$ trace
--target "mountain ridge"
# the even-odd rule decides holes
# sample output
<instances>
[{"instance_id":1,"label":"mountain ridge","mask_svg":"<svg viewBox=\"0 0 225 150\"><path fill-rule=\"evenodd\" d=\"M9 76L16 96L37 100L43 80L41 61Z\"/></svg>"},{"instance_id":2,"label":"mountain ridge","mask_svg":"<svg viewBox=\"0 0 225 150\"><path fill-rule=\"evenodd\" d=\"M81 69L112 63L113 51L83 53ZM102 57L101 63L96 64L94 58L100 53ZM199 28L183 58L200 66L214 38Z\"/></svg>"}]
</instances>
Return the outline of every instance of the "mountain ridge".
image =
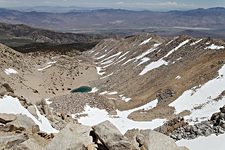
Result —
<instances>
[{"instance_id":1,"label":"mountain ridge","mask_svg":"<svg viewBox=\"0 0 225 150\"><path fill-rule=\"evenodd\" d=\"M29 12L15 11L17 10L0 9L0 20L7 23L11 23L15 24L22 23L24 24L47 29L62 30L60 31L86 30L91 29L89 30L112 29L135 28L146 28L154 26L161 27L172 27L176 26L187 27L199 27L220 28L224 28L225 20L225 8L218 7L218 8L201 9L197 9L185 11L170 11L166 12L142 11L135 11L119 9L101 9L93 10L86 12L73 11L64 13L34 12L36 11Z\"/></svg>"}]
</instances>

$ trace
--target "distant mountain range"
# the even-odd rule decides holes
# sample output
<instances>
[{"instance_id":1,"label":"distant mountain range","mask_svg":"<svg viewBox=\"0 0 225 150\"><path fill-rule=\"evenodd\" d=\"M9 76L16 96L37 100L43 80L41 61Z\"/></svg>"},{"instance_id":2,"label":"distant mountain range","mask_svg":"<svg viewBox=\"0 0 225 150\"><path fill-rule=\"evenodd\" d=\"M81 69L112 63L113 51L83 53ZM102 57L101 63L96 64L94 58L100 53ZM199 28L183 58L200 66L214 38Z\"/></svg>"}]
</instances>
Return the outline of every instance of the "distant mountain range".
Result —
<instances>
[{"instance_id":1,"label":"distant mountain range","mask_svg":"<svg viewBox=\"0 0 225 150\"><path fill-rule=\"evenodd\" d=\"M216 8L202 9L198 9L186 11L172 11L164 12L142 11L136 11L117 9L102 9L85 11L83 10L71 10L70 12L60 13L29 11L23 11L4 9L0 9L0 21L3 22L17 24L24 24L36 27L55 30L66 31L88 31L101 30L124 29L144 29L154 27L189 27L200 28L204 29L207 28L211 28L216 29L225 27L225 8L218 7Z\"/></svg>"}]
</instances>

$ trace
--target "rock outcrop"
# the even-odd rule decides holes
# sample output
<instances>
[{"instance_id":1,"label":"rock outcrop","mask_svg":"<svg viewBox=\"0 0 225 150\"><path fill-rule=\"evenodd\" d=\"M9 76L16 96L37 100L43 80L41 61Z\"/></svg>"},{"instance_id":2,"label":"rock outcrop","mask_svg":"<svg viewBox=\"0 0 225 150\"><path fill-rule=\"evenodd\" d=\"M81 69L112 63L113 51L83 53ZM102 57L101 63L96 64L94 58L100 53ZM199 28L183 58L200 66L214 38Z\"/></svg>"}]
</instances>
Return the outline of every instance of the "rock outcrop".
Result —
<instances>
[{"instance_id":1,"label":"rock outcrop","mask_svg":"<svg viewBox=\"0 0 225 150\"><path fill-rule=\"evenodd\" d=\"M178 147L173 139L172 139L165 135L155 131L151 130L143 130L133 129L135 130L130 130L124 135L130 138L129 139L133 141L133 142L131 143L135 143L134 141L137 140L135 141L139 144L135 146L140 148L140 150L186 150L186 148L182 147Z\"/></svg>"},{"instance_id":2,"label":"rock outcrop","mask_svg":"<svg viewBox=\"0 0 225 150\"><path fill-rule=\"evenodd\" d=\"M109 121L105 121L105 122L99 124L93 127L92 127L94 132L97 136L97 137L108 149L113 150L128 150L134 149L131 143L126 137L122 135L118 129L111 123Z\"/></svg>"},{"instance_id":3,"label":"rock outcrop","mask_svg":"<svg viewBox=\"0 0 225 150\"><path fill-rule=\"evenodd\" d=\"M57 134L55 136L45 148L47 150L64 150L68 149L75 150L85 150L86 147L88 147L88 145L92 144L92 138L90 135L91 129L92 131L91 127L80 125L78 124L68 123L64 129L63 129Z\"/></svg>"}]
</instances>

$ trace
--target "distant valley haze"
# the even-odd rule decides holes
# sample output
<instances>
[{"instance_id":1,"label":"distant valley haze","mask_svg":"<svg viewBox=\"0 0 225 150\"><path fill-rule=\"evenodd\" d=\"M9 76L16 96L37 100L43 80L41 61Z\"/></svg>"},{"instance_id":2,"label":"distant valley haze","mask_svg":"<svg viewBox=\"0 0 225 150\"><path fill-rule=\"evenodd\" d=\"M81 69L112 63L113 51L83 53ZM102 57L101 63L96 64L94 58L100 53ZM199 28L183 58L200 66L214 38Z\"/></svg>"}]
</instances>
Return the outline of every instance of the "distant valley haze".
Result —
<instances>
[{"instance_id":1,"label":"distant valley haze","mask_svg":"<svg viewBox=\"0 0 225 150\"><path fill-rule=\"evenodd\" d=\"M54 7L62 10L65 9L69 10L74 8L77 9L89 9L110 8L119 9L140 10L149 10L158 11L179 10L186 10L199 8L203 8L218 7L218 6L223 7L225 6L225 1L223 0L197 0L199 1L193 0L140 0L136 1L132 0L9 0L0 0L0 6L4 8L16 8L25 9L32 8L37 10L39 9L43 11L45 7L47 12L49 10L46 8L50 8Z\"/></svg>"}]
</instances>

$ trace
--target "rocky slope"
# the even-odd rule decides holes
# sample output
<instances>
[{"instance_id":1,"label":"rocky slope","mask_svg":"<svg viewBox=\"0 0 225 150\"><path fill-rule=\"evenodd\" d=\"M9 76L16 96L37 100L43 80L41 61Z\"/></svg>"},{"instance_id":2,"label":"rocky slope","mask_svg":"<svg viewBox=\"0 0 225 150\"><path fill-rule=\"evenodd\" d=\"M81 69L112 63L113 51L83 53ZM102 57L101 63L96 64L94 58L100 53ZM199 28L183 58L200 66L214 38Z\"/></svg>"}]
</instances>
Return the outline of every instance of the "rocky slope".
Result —
<instances>
[{"instance_id":1,"label":"rocky slope","mask_svg":"<svg viewBox=\"0 0 225 150\"><path fill-rule=\"evenodd\" d=\"M52 45L67 44L71 44L78 43L83 44L83 43L87 44L99 42L98 41L103 38L102 36L93 34L81 34L67 33L57 32L49 30L46 30L38 28L34 28L26 25L20 24L13 25L13 24L0 23L0 34L1 34L0 38L0 42L7 45L15 47L21 46L29 44L40 43L47 43ZM49 45L44 45L47 46Z\"/></svg>"},{"instance_id":2,"label":"rocky slope","mask_svg":"<svg viewBox=\"0 0 225 150\"><path fill-rule=\"evenodd\" d=\"M158 118L169 118L173 117L176 110L173 108L171 103L180 97L187 90L192 89L194 94L203 85L220 75L218 72L224 64L224 41L212 39L209 38L197 39L187 36L180 36L173 39L167 39L152 35L146 35L142 36L136 36L125 39L118 40L112 39L106 40L96 46L88 55L93 57L100 77L98 81L93 84L100 90L97 92L108 95L106 91L110 92L117 91L114 95L118 110L125 110L141 106L157 99L159 104L153 109L142 111L136 111L129 115L129 118L136 120L152 120ZM180 115L184 115L189 112L184 110L179 112ZM124 100L123 96L131 98L133 99ZM222 90L215 98L219 97L224 89L220 89ZM189 111L193 109L198 109L196 105L195 107L189 108ZM204 103L199 105L200 108Z\"/></svg>"}]
</instances>

